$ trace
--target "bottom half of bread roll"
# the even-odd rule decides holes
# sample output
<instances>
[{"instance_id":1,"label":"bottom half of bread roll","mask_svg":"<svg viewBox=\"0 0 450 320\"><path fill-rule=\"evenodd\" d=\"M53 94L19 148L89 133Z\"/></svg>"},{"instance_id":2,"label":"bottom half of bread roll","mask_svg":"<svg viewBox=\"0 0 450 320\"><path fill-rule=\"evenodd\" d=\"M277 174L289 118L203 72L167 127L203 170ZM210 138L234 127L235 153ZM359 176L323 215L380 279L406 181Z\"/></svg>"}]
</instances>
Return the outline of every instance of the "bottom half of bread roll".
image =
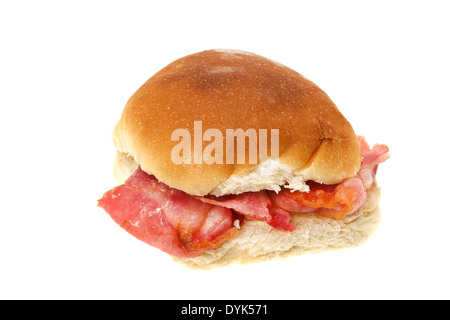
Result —
<instances>
[{"instance_id":1,"label":"bottom half of bread roll","mask_svg":"<svg viewBox=\"0 0 450 320\"><path fill-rule=\"evenodd\" d=\"M375 183L367 193L367 200L360 209L342 220L335 220L321 216L315 213L303 213L291 214L291 222L297 227L291 232L278 230L273 228L263 221L247 220L242 224L239 235L235 238L227 241L219 249L206 251L201 255L194 258L174 258L175 261L195 269L206 269L219 267L234 263L245 264L277 259L304 254L353 247L360 245L366 241L379 225L381 215L378 204L380 197L380 187Z\"/></svg>"}]
</instances>

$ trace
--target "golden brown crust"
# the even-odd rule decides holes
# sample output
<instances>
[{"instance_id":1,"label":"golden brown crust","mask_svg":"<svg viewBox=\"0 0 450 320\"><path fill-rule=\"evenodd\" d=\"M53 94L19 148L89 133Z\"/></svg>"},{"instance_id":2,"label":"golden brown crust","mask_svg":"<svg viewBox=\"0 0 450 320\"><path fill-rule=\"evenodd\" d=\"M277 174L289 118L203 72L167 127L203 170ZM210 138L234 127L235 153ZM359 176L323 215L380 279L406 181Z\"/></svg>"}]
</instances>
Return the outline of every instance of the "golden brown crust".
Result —
<instances>
[{"instance_id":1,"label":"golden brown crust","mask_svg":"<svg viewBox=\"0 0 450 320\"><path fill-rule=\"evenodd\" d=\"M337 183L356 174L360 166L360 152L357 138L351 126L327 95L316 85L291 69L266 58L245 52L225 50L208 50L181 58L162 69L141 86L129 100L113 134L115 145L118 151L130 154L145 172L154 174L159 180L172 187L194 195L206 195L232 176L245 174L255 168L254 164L204 164L177 165L171 161L171 150L178 142L171 141L171 134L176 129L187 128L192 136L194 132L194 121L202 121L203 132L209 128L219 129L225 135L225 129L269 129L279 129L279 161L307 179L329 184Z\"/></svg>"}]
</instances>

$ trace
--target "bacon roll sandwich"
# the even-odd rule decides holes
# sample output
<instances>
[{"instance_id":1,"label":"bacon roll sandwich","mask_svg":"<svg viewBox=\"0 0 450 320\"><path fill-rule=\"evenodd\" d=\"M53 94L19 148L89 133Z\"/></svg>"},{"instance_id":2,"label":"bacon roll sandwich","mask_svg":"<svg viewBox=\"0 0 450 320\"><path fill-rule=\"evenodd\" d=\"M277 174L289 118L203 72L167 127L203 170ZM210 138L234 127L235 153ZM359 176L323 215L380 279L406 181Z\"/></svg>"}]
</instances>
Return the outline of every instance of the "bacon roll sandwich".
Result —
<instances>
[{"instance_id":1,"label":"bacon roll sandwich","mask_svg":"<svg viewBox=\"0 0 450 320\"><path fill-rule=\"evenodd\" d=\"M113 142L117 152L113 172L119 185L104 194L98 203L118 225L138 239L174 257L176 261L194 268L211 268L233 263L243 264L325 250L357 246L365 241L377 227L380 217L378 206L380 191L375 179L378 165L389 158L388 146L380 144L370 146L362 136L357 136L350 124L326 94L318 86L295 71L277 62L252 53L233 50L208 50L177 59L155 74L136 91L128 101L113 133Z\"/></svg>"}]
</instances>

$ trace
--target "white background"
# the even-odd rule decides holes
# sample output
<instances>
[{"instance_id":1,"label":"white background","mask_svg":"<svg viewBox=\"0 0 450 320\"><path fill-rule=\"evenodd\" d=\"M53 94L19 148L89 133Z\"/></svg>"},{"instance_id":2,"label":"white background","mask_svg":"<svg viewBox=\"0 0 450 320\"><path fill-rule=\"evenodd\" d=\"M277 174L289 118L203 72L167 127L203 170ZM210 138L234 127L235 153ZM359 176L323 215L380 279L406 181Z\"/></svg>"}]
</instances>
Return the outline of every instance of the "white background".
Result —
<instances>
[{"instance_id":1,"label":"white background","mask_svg":"<svg viewBox=\"0 0 450 320\"><path fill-rule=\"evenodd\" d=\"M450 10L445 1L227 1L0 1L0 137L1 141L0 262L0 299L416 299L449 298L450 275L449 236L450 224L449 156L450 62ZM170 62L185 55L212 48L238 49L257 53L285 64L318 84L338 106L360 135L365 135L369 143L386 143L390 148L391 159L379 167L378 180L382 188L382 221L378 230L366 244L357 248L247 266L235 266L209 271L192 271L174 263L169 256L135 239L117 226L95 201L116 184L111 173L115 151L109 138L127 100L144 81Z\"/></svg>"}]
</instances>

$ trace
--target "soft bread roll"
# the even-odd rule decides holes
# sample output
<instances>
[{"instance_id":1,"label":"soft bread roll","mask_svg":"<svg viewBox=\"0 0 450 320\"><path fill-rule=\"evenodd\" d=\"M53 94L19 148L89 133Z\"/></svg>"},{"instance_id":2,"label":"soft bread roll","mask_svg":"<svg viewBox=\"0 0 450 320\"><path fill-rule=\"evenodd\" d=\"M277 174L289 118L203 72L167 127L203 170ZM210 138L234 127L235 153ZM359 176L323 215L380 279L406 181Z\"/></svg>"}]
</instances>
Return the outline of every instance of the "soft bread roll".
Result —
<instances>
[{"instance_id":1,"label":"soft bread roll","mask_svg":"<svg viewBox=\"0 0 450 320\"><path fill-rule=\"evenodd\" d=\"M212 194L217 196L266 189L279 191L280 185L286 184L295 190L306 191L303 181L308 180L329 184L333 184L354 176L360 168L361 160L359 144L352 127L325 93L315 84L289 68L264 57L246 52L230 50L208 50L181 58L162 69L141 86L128 101L113 134L113 140L117 150L134 158L141 168L169 186L197 196ZM202 121L203 132L208 128L219 129L225 137L225 129L254 129L279 130L279 159L271 163L243 164L176 164L170 160L172 149L177 143L170 140L173 130L187 128L192 136L194 132L194 121ZM246 148L246 159L249 159L249 148ZM264 177L260 177L261 170L267 173ZM267 167L271 170L262 170Z\"/></svg>"},{"instance_id":2,"label":"soft bread roll","mask_svg":"<svg viewBox=\"0 0 450 320\"><path fill-rule=\"evenodd\" d=\"M237 237L226 242L219 249L206 251L201 255L194 258L174 258L175 261L193 269L210 269L235 263L240 264L247 264L310 253L316 253L331 250L358 246L366 241L379 225L380 219L380 211L378 205L380 197L380 188L375 182L368 192L365 204L356 212L339 221L323 217L314 213L305 213L291 214L291 223L295 224L296 228L293 232L281 231L269 226L266 222L254 220L245 220ZM138 165L130 155L118 152L114 162L114 176L120 185L137 169Z\"/></svg>"},{"instance_id":3,"label":"soft bread roll","mask_svg":"<svg viewBox=\"0 0 450 320\"><path fill-rule=\"evenodd\" d=\"M335 184L355 176L361 165L361 152L358 140L351 126L327 95L316 85L298 73L269 59L246 52L230 50L209 50L184 57L168 65L148 80L128 101L113 134L113 141L118 152L114 164L114 176L120 185L139 167L167 185L195 196L237 194L249 191L270 190L279 191L282 186L301 191L309 191L305 181L310 180L327 184ZM368 193L366 202L358 211L338 222L315 213L291 214L291 221L297 228L292 232L278 230L261 221L244 219L237 237L227 241L218 250L208 250L196 258L173 258L178 262L193 268L207 269L234 263L244 264L313 252L356 246L364 242L376 228L380 219L378 205L380 188L374 183ZM225 134L225 129L254 129L279 130L279 158L259 161L255 164L175 164L171 158L172 148L178 143L171 140L171 135L175 129L187 129L194 134L194 121L201 121L203 129L218 129ZM246 147L246 159L249 159L249 147Z\"/></svg>"}]
</instances>

